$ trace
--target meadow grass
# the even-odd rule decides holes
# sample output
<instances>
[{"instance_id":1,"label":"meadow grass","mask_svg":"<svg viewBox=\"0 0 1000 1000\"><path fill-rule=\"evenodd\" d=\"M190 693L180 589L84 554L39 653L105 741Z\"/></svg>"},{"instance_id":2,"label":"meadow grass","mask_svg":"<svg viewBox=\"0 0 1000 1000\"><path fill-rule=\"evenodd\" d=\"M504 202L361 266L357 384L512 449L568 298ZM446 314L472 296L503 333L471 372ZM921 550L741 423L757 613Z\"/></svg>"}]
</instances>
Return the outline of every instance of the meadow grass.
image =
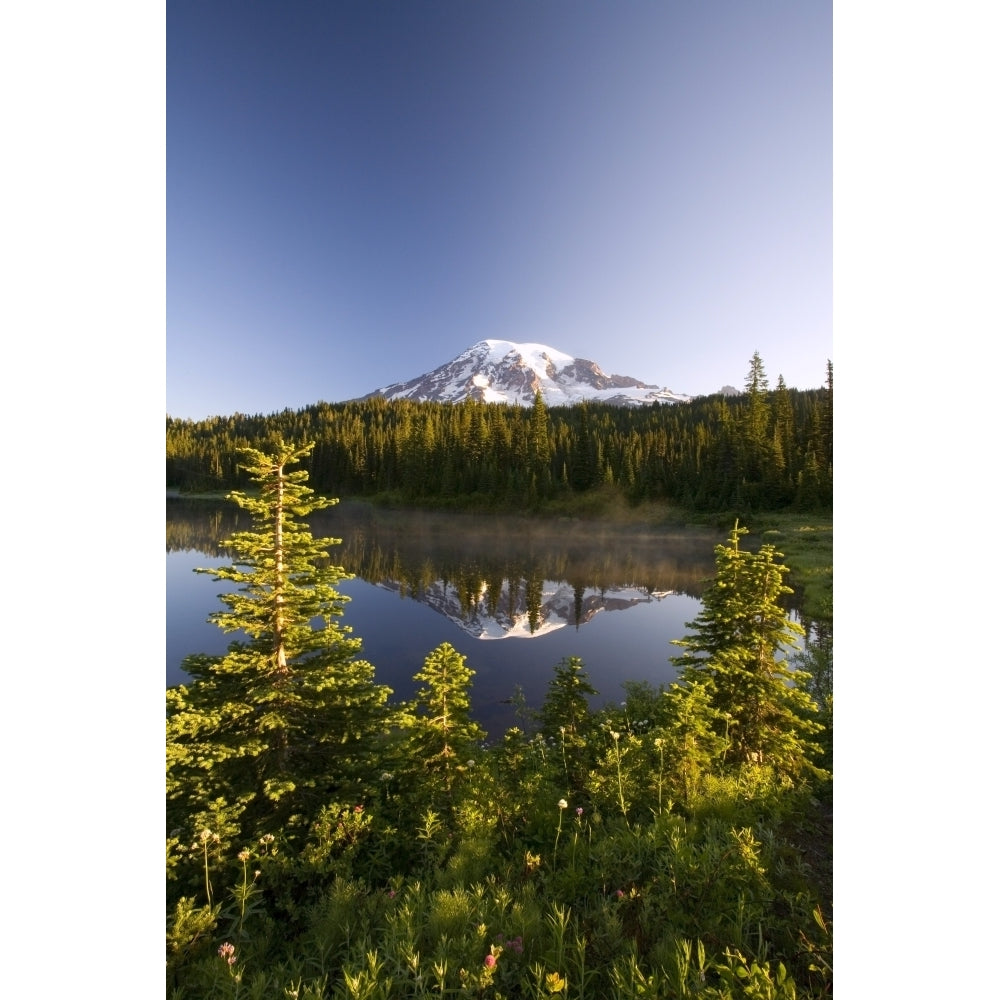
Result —
<instances>
[{"instance_id":1,"label":"meadow grass","mask_svg":"<svg viewBox=\"0 0 1000 1000\"><path fill-rule=\"evenodd\" d=\"M763 542L774 544L778 551L783 553L783 562L791 570L789 583L803 592L803 612L806 617L832 622L833 612L833 526L832 515L826 516L787 514L760 515L759 526L751 529L759 533Z\"/></svg>"},{"instance_id":2,"label":"meadow grass","mask_svg":"<svg viewBox=\"0 0 1000 1000\"><path fill-rule=\"evenodd\" d=\"M512 731L502 746L477 748L446 804L437 803L430 823L427 787L414 780L381 781L358 793L364 802L343 804L336 824L318 826L306 851L288 853L281 836L241 850L206 852L217 839L210 830L196 835L186 858L180 850L172 873L186 885L172 888L173 910L168 915L168 998L269 997L322 1000L387 1000L398 997L526 998L732 1000L747 997L811 1000L832 995L831 850L828 811L816 796L830 776L795 781L761 765L744 765L734 773L703 773L694 786L680 776L678 759L662 760L669 715L661 693L632 686L625 704L595 712L577 749L579 782L569 789L558 743ZM215 893L206 896L206 864Z\"/></svg>"}]
</instances>

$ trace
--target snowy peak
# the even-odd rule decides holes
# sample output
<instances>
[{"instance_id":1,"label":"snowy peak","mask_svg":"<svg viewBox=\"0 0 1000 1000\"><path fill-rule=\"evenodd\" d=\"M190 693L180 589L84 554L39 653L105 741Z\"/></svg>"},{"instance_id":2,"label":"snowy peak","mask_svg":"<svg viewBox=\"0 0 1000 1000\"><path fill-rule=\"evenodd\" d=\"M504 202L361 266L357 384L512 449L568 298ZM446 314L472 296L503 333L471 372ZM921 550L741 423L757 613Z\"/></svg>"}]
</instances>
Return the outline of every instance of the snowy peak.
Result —
<instances>
[{"instance_id":1,"label":"snowy peak","mask_svg":"<svg viewBox=\"0 0 1000 1000\"><path fill-rule=\"evenodd\" d=\"M381 588L405 595L428 606L451 621L458 628L475 639L537 638L567 626L579 627L588 623L600 612L620 611L662 600L673 591L651 591L638 587L585 588L578 594L568 582L545 580L536 606L531 608L523 581L504 580L496 607L491 608L485 583L470 604L452 585L438 579L415 591L398 581L387 579L378 584Z\"/></svg>"},{"instance_id":2,"label":"snowy peak","mask_svg":"<svg viewBox=\"0 0 1000 1000\"><path fill-rule=\"evenodd\" d=\"M381 396L390 399L411 399L419 401L460 402L466 399L531 406L538 391L548 406L571 405L587 401L636 406L659 402L687 402L691 398L627 376L608 375L593 361L574 357L543 344L485 340L472 346L450 362L411 380L378 389L362 398Z\"/></svg>"}]
</instances>

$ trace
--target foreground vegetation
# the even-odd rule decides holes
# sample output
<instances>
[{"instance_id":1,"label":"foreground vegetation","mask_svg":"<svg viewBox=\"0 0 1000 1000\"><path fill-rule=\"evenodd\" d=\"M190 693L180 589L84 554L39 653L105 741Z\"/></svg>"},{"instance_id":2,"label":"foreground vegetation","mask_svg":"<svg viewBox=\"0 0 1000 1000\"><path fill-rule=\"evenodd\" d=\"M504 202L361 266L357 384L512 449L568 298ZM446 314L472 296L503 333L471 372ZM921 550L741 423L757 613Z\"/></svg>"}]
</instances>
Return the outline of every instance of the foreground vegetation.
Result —
<instances>
[{"instance_id":1,"label":"foreground vegetation","mask_svg":"<svg viewBox=\"0 0 1000 1000\"><path fill-rule=\"evenodd\" d=\"M167 992L172 998L229 997L818 997L832 994L830 826L832 707L824 673L809 678L803 668L825 659L809 644L796 674L776 653L797 629L778 605L787 571L773 545L748 550L739 525L717 552L717 575L677 656L681 682L665 688L626 682L623 701L594 712L584 663L575 658L556 664L544 704L518 707L521 726L487 740L470 715L474 672L448 643L428 652L412 703L395 703L343 623L342 571L326 557L332 539L314 539L300 518L333 502L312 496L304 473L286 470L311 450L277 440L269 452L247 450L244 460L258 491L235 498L253 514L254 529L229 539L234 563L213 572L240 585L214 620L248 635L219 657L193 656L184 665L193 682L167 693Z\"/></svg>"},{"instance_id":2,"label":"foreground vegetation","mask_svg":"<svg viewBox=\"0 0 1000 1000\"><path fill-rule=\"evenodd\" d=\"M567 793L552 759L561 759L560 745L544 740L474 754L460 765L449 804L432 805L404 788L400 772L385 772L384 789L358 794L360 801L330 802L300 849L266 835L240 852L223 851L207 826L191 843L190 860L204 866L202 892L177 898L168 923L168 995L175 997L241 996L362 997L484 996L489 997L818 997L832 994L827 815L807 795L753 766L725 777L703 775L696 794L675 801L677 774L658 767L663 737L599 717L590 742L598 764L587 772L586 786Z\"/></svg>"}]
</instances>

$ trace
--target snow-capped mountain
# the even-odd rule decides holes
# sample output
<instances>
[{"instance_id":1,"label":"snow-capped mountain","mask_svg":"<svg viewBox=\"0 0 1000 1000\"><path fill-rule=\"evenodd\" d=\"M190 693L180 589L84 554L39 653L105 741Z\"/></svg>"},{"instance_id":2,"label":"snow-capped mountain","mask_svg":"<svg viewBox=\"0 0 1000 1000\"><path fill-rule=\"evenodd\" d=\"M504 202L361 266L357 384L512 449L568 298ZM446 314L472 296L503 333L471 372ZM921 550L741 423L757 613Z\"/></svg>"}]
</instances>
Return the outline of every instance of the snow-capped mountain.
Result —
<instances>
[{"instance_id":1,"label":"snow-capped mountain","mask_svg":"<svg viewBox=\"0 0 1000 1000\"><path fill-rule=\"evenodd\" d=\"M490 611L485 585L471 604L465 604L454 587L441 580L434 581L415 593L396 580L382 580L378 586L397 593L405 591L409 597L427 605L450 620L457 627L474 638L485 640L512 638L536 638L569 625L581 626L593 619L599 612L623 610L661 600L673 593L669 591L651 592L639 587L585 588L579 596L567 582L544 580L535 615L530 614L525 590L519 580L511 595L511 581L504 581L496 608Z\"/></svg>"},{"instance_id":2,"label":"snow-capped mountain","mask_svg":"<svg viewBox=\"0 0 1000 1000\"><path fill-rule=\"evenodd\" d=\"M657 402L666 403L688 402L692 398L627 376L608 375L594 362L568 355L543 344L517 343L501 340L484 340L469 348L453 360L424 375L375 390L362 398L383 396L389 399L411 399L419 401L460 402L467 399L531 406L538 391L548 406L572 405L586 401L598 401L617 405L636 406Z\"/></svg>"}]
</instances>

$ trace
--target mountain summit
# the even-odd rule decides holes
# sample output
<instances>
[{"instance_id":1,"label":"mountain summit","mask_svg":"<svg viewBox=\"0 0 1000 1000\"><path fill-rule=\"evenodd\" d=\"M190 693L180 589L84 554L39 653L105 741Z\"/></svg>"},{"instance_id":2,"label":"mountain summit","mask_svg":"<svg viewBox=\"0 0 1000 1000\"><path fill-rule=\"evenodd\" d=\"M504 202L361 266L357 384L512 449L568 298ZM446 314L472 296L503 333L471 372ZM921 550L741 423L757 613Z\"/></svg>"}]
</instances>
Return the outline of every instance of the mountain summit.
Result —
<instances>
[{"instance_id":1,"label":"mountain summit","mask_svg":"<svg viewBox=\"0 0 1000 1000\"><path fill-rule=\"evenodd\" d=\"M453 360L424 375L375 390L362 398L412 399L419 401L460 402L468 398L484 401L531 406L538 391L548 406L572 405L586 401L596 401L625 406L636 406L654 403L689 402L690 397L627 376L608 375L594 362L568 355L543 344L517 343L501 340L484 340L469 348Z\"/></svg>"}]
</instances>

